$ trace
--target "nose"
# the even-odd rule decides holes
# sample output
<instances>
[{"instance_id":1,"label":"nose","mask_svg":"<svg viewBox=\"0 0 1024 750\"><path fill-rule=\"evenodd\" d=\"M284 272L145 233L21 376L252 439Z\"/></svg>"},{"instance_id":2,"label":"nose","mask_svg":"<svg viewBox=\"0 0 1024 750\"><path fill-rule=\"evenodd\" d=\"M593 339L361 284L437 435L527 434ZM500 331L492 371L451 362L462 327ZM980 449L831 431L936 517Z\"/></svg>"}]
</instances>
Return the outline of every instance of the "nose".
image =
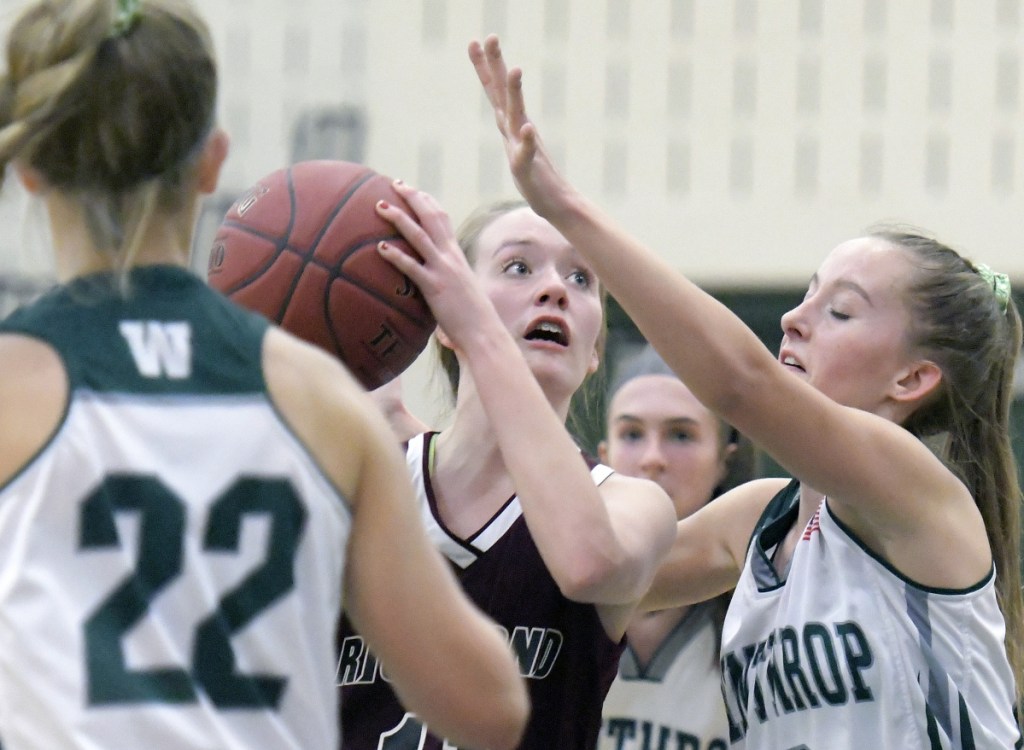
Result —
<instances>
[{"instance_id":1,"label":"nose","mask_svg":"<svg viewBox=\"0 0 1024 750\"><path fill-rule=\"evenodd\" d=\"M783 332L786 336L792 339L802 338L806 336L807 328L805 310L806 302L802 302L794 308L783 314L780 321Z\"/></svg>"},{"instance_id":2,"label":"nose","mask_svg":"<svg viewBox=\"0 0 1024 750\"><path fill-rule=\"evenodd\" d=\"M665 470L666 462L660 441L656 439L646 440L641 457L640 467L643 472L648 475L653 475L660 471Z\"/></svg>"},{"instance_id":3,"label":"nose","mask_svg":"<svg viewBox=\"0 0 1024 750\"><path fill-rule=\"evenodd\" d=\"M551 269L541 274L540 283L537 293L537 305L555 304L561 310L566 310L568 303L568 292L566 282L555 269Z\"/></svg>"}]
</instances>

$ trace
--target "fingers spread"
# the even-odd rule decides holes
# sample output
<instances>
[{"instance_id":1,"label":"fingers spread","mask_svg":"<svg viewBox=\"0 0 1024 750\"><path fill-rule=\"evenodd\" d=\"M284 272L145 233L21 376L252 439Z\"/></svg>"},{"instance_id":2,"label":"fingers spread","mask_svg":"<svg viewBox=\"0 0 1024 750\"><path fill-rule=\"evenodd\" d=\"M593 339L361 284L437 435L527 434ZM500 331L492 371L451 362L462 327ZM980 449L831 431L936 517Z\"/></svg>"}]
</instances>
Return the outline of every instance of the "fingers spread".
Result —
<instances>
[{"instance_id":1,"label":"fingers spread","mask_svg":"<svg viewBox=\"0 0 1024 750\"><path fill-rule=\"evenodd\" d=\"M484 88L489 91L491 78L483 48L478 41L474 40L470 43L468 51L470 59L473 64L479 79Z\"/></svg>"},{"instance_id":2,"label":"fingers spread","mask_svg":"<svg viewBox=\"0 0 1024 750\"><path fill-rule=\"evenodd\" d=\"M485 46L486 60L492 76L494 80L502 82L507 81L507 72L498 37L495 35L489 35L485 41Z\"/></svg>"},{"instance_id":3,"label":"fingers spread","mask_svg":"<svg viewBox=\"0 0 1024 750\"><path fill-rule=\"evenodd\" d=\"M522 70L519 68L513 68L508 76L508 113L513 128L518 129L527 121L524 98L522 91Z\"/></svg>"}]
</instances>

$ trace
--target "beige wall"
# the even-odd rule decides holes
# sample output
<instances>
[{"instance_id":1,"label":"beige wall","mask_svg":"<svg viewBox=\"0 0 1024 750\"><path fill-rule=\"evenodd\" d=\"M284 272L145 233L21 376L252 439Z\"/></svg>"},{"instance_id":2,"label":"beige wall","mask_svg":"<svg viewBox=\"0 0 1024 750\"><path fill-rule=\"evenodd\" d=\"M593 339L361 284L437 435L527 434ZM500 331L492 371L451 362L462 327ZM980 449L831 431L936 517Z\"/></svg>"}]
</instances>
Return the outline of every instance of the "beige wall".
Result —
<instances>
[{"instance_id":1,"label":"beige wall","mask_svg":"<svg viewBox=\"0 0 1024 750\"><path fill-rule=\"evenodd\" d=\"M498 139L464 50L469 39L494 30L502 35L508 58L524 66L527 102L546 140L569 175L627 226L702 284L715 285L802 285L828 248L881 219L921 225L1024 284L1024 128L1021 59L1024 49L1024 0L202 0L200 4L213 26L223 69L221 117L235 140L222 183L225 202L290 159L295 118L310 108L352 105L366 113L365 162L435 193L458 221L479 201L512 194ZM9 193L0 200L0 271L45 266L48 255L34 250L41 234L25 237L21 201ZM427 366L418 362L408 377L410 401L429 416L437 407L424 392ZM0 0L1 24L22 1Z\"/></svg>"}]
</instances>

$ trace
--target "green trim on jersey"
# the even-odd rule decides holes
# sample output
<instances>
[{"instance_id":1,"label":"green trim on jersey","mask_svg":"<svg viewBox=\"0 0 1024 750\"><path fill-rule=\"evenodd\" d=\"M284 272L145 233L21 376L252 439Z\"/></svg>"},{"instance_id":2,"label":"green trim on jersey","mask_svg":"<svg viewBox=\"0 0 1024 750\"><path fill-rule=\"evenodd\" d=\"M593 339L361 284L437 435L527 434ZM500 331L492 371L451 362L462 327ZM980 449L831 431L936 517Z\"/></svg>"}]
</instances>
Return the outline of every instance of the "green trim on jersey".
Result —
<instances>
[{"instance_id":1,"label":"green trim on jersey","mask_svg":"<svg viewBox=\"0 0 1024 750\"><path fill-rule=\"evenodd\" d=\"M0 322L0 333L20 333L44 340L54 347L64 361L72 391L82 388L98 392L152 395L173 394L217 395L265 392L262 370L262 340L269 324L265 318L237 306L187 269L161 264L131 270L126 295L117 290L113 274L101 273L79 278L54 290Z\"/></svg>"}]
</instances>

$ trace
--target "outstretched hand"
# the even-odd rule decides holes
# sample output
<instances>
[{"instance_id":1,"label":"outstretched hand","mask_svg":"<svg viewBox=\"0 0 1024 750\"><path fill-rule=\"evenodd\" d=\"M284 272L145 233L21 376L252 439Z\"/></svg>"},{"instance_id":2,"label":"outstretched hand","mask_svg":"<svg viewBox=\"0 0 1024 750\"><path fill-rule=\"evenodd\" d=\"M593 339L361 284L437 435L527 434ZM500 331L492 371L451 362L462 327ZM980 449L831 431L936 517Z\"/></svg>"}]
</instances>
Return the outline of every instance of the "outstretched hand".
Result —
<instances>
[{"instance_id":1,"label":"outstretched hand","mask_svg":"<svg viewBox=\"0 0 1024 750\"><path fill-rule=\"evenodd\" d=\"M517 189L539 215L549 218L566 206L566 199L573 189L556 170L544 148L535 126L527 117L522 89L522 71L519 67L507 68L497 35L490 35L481 43L475 40L469 44L469 55L481 84L493 109L497 126L502 136L510 167Z\"/></svg>"}]
</instances>

